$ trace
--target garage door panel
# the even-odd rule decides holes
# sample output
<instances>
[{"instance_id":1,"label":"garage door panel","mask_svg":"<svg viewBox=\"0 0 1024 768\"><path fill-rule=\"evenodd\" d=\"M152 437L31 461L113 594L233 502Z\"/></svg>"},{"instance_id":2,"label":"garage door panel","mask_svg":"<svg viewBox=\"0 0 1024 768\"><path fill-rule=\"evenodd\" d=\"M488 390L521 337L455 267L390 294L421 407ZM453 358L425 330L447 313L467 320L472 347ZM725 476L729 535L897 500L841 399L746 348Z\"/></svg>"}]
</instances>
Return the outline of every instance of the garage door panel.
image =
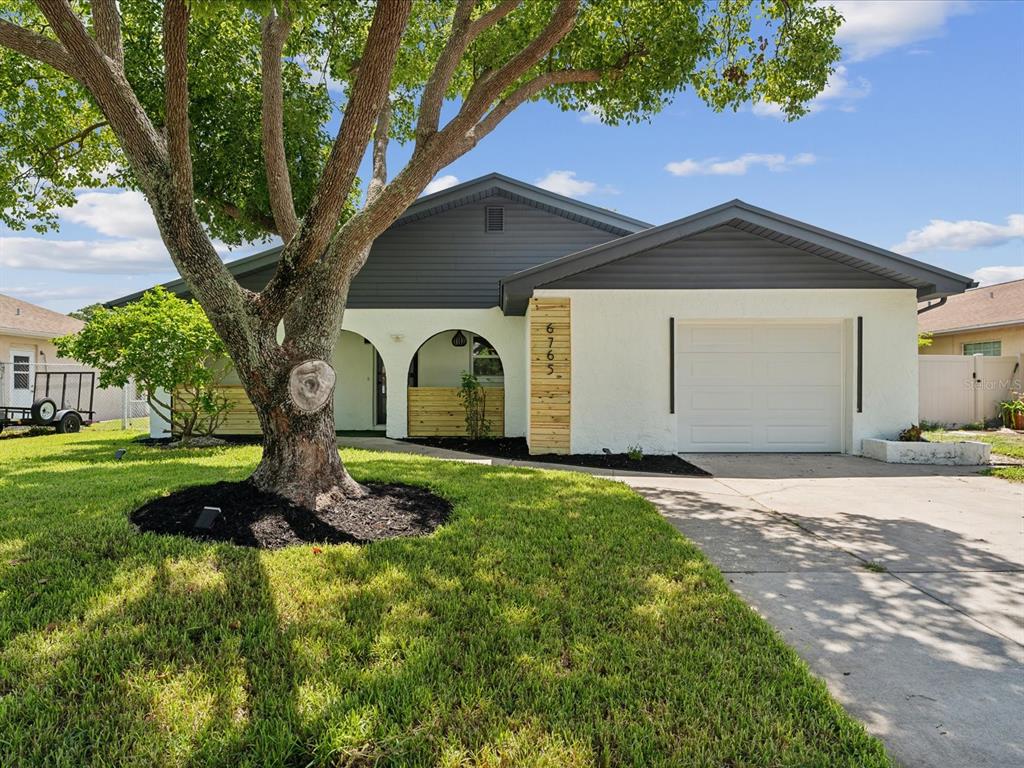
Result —
<instances>
[{"instance_id":1,"label":"garage door panel","mask_svg":"<svg viewBox=\"0 0 1024 768\"><path fill-rule=\"evenodd\" d=\"M676 400L680 451L841 451L842 396L843 384L840 323L781 323L763 322L720 324L678 324L676 358Z\"/></svg>"},{"instance_id":2,"label":"garage door panel","mask_svg":"<svg viewBox=\"0 0 1024 768\"><path fill-rule=\"evenodd\" d=\"M829 450L828 445L832 442L829 427L818 424L808 424L802 425L787 423L767 424L764 431L765 443L777 450L812 450L816 451Z\"/></svg>"},{"instance_id":3,"label":"garage door panel","mask_svg":"<svg viewBox=\"0 0 1024 768\"><path fill-rule=\"evenodd\" d=\"M742 385L747 384L755 373L752 366L754 361L747 358L730 355L695 353L688 356L683 374L682 380L694 385L711 384L727 385L732 384Z\"/></svg>"},{"instance_id":4,"label":"garage door panel","mask_svg":"<svg viewBox=\"0 0 1024 768\"><path fill-rule=\"evenodd\" d=\"M774 387L767 396L766 409L770 412L816 412L820 414L831 413L839 410L840 404L840 391L838 387Z\"/></svg>"},{"instance_id":5,"label":"garage door panel","mask_svg":"<svg viewBox=\"0 0 1024 768\"><path fill-rule=\"evenodd\" d=\"M753 442L753 430L750 426L719 424L709 424L705 425L695 424L690 426L690 438L695 442L708 445L731 446L751 446Z\"/></svg>"},{"instance_id":6,"label":"garage door panel","mask_svg":"<svg viewBox=\"0 0 1024 768\"><path fill-rule=\"evenodd\" d=\"M724 351L729 351L733 352L750 350L753 346L755 329L749 326L739 326L731 324L689 326L681 337L682 348L686 351L720 353Z\"/></svg>"},{"instance_id":7,"label":"garage door panel","mask_svg":"<svg viewBox=\"0 0 1024 768\"><path fill-rule=\"evenodd\" d=\"M839 341L839 325L781 325L768 323L758 328L754 336L755 346L749 351L757 351L767 353L785 353L798 349L803 353L829 353L835 351Z\"/></svg>"},{"instance_id":8,"label":"garage door panel","mask_svg":"<svg viewBox=\"0 0 1024 768\"><path fill-rule=\"evenodd\" d=\"M754 355L762 359L763 365L757 367L763 369L763 378L759 381L767 386L778 385L789 386L798 385L802 382L808 382L817 385L839 385L841 380L840 371L840 360L838 354L791 354Z\"/></svg>"}]
</instances>

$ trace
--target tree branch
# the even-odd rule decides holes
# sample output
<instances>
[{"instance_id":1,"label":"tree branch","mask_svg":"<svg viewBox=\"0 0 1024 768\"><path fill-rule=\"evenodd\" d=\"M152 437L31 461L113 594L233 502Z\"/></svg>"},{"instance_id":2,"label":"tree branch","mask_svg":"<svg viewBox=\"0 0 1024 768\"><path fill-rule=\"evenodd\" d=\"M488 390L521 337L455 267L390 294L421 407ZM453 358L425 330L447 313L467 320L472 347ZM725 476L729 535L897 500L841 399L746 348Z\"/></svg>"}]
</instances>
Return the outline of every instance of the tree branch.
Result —
<instances>
[{"instance_id":1,"label":"tree branch","mask_svg":"<svg viewBox=\"0 0 1024 768\"><path fill-rule=\"evenodd\" d=\"M391 103L385 103L378 116L373 139L372 156L372 175L368 188L367 200L368 204L377 198L387 182L387 162L386 155L389 142L389 133L391 114Z\"/></svg>"},{"instance_id":2,"label":"tree branch","mask_svg":"<svg viewBox=\"0 0 1024 768\"><path fill-rule=\"evenodd\" d=\"M284 143L282 61L283 49L291 27L291 21L286 2L284 16L279 16L273 7L264 19L261 29L261 82L262 104L261 112L262 132L261 137L270 204L277 230L286 244L290 241L298 229L298 225Z\"/></svg>"},{"instance_id":3,"label":"tree branch","mask_svg":"<svg viewBox=\"0 0 1024 768\"><path fill-rule=\"evenodd\" d=\"M575 24L580 0L560 0L547 25L542 32L499 69L486 77L479 87L475 86L467 97L459 114L451 123L461 126L461 122L467 119L475 124L498 98L500 94L534 66L559 42L569 33Z\"/></svg>"},{"instance_id":4,"label":"tree branch","mask_svg":"<svg viewBox=\"0 0 1024 768\"><path fill-rule=\"evenodd\" d=\"M61 43L25 28L0 19L0 46L9 49L26 57L46 64L76 80L81 79L76 72L73 62L67 51Z\"/></svg>"},{"instance_id":5,"label":"tree branch","mask_svg":"<svg viewBox=\"0 0 1024 768\"><path fill-rule=\"evenodd\" d=\"M192 161L189 140L189 95L187 58L189 11L184 0L167 0L164 5L163 38L165 69L165 114L171 182L179 197L179 201L191 204L193 197Z\"/></svg>"},{"instance_id":6,"label":"tree branch","mask_svg":"<svg viewBox=\"0 0 1024 768\"><path fill-rule=\"evenodd\" d=\"M111 62L88 33L66 0L35 0L74 65L74 75L90 92L107 118L141 183L148 186L157 183L167 168L166 148L162 139L156 131L120 68L111 66Z\"/></svg>"},{"instance_id":7,"label":"tree branch","mask_svg":"<svg viewBox=\"0 0 1024 768\"><path fill-rule=\"evenodd\" d=\"M316 191L297 232L283 252L274 275L260 295L265 322L275 324L302 289L297 282L322 255L335 232L368 142L381 110L387 102L398 51L411 9L411 0L390 0L377 4L354 84L339 130Z\"/></svg>"},{"instance_id":8,"label":"tree branch","mask_svg":"<svg viewBox=\"0 0 1024 768\"><path fill-rule=\"evenodd\" d=\"M474 143L490 133L493 129L519 106L537 95L546 88L557 85L591 82L596 82L607 76L612 75L613 71L605 72L595 69L580 70L571 69L545 73L521 85L497 104L477 125L471 132L471 138Z\"/></svg>"},{"instance_id":9,"label":"tree branch","mask_svg":"<svg viewBox=\"0 0 1024 768\"><path fill-rule=\"evenodd\" d=\"M92 0L91 4L94 34L100 48L108 58L120 67L123 67L124 57L122 38L120 28L120 16L116 0Z\"/></svg>"},{"instance_id":10,"label":"tree branch","mask_svg":"<svg viewBox=\"0 0 1024 768\"><path fill-rule=\"evenodd\" d=\"M270 234L279 235L276 228L276 224L273 218L256 214L245 214L237 205L225 201L209 199L204 197L205 202L221 210L221 212L233 220L245 223L253 223L263 229Z\"/></svg>"},{"instance_id":11,"label":"tree branch","mask_svg":"<svg viewBox=\"0 0 1024 768\"><path fill-rule=\"evenodd\" d=\"M45 149L48 154L52 154L72 143L84 141L92 132L108 125L105 120L95 122L66 139Z\"/></svg>"},{"instance_id":12,"label":"tree branch","mask_svg":"<svg viewBox=\"0 0 1024 768\"><path fill-rule=\"evenodd\" d=\"M477 0L460 0L453 15L452 31L425 86L420 102L419 115L415 132L417 144L422 144L437 132L441 108L450 83L467 48L481 34L506 16L520 4L522 0L504 0L473 22L471 18Z\"/></svg>"}]
</instances>

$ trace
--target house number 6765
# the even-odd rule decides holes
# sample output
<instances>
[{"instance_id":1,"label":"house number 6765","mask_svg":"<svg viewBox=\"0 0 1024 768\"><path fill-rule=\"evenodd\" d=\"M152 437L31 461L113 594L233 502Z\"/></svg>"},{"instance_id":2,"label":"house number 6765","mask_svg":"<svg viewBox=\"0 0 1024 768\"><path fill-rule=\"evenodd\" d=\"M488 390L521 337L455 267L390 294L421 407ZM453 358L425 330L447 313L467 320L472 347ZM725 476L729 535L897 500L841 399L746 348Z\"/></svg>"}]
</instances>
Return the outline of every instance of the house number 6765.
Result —
<instances>
[{"instance_id":1,"label":"house number 6765","mask_svg":"<svg viewBox=\"0 0 1024 768\"><path fill-rule=\"evenodd\" d=\"M547 375L552 376L554 373L554 366L552 362L555 358L553 351L553 346L554 338L552 334L554 333L554 324L549 322L546 326L546 331L548 335L548 349L546 353L546 358L549 362L547 364L548 371Z\"/></svg>"}]
</instances>

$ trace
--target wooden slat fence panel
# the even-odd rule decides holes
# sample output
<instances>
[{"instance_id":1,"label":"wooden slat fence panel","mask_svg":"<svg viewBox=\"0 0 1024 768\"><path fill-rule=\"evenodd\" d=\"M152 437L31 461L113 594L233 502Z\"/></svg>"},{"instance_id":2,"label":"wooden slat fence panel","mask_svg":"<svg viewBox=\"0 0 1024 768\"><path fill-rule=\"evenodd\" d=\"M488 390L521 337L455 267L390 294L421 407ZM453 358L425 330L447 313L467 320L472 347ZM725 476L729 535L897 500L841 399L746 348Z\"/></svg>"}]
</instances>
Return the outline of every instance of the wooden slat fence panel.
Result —
<instances>
[{"instance_id":1,"label":"wooden slat fence panel","mask_svg":"<svg viewBox=\"0 0 1024 768\"><path fill-rule=\"evenodd\" d=\"M239 385L224 385L218 388L229 400L233 406L220 426L214 433L220 435L256 435L261 434L261 429L255 409L245 392L243 387ZM179 412L180 399L176 394L171 403L176 413Z\"/></svg>"},{"instance_id":2,"label":"wooden slat fence panel","mask_svg":"<svg viewBox=\"0 0 1024 768\"><path fill-rule=\"evenodd\" d=\"M413 437L444 436L466 436L465 409L458 395L460 388L450 387L409 387L408 392L408 436ZM486 387L485 392L485 415L491 425L490 436L504 436L504 388Z\"/></svg>"}]
</instances>

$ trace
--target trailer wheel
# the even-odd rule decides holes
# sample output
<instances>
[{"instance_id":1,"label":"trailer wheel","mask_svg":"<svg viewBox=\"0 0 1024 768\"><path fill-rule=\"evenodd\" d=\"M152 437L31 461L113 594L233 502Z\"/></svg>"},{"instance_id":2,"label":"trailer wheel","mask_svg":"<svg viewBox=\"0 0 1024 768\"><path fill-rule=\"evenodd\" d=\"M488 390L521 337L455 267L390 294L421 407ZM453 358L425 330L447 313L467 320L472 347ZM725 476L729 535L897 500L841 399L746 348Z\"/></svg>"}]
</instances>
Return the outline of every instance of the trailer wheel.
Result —
<instances>
[{"instance_id":1,"label":"trailer wheel","mask_svg":"<svg viewBox=\"0 0 1024 768\"><path fill-rule=\"evenodd\" d=\"M82 417L77 413L72 411L64 414L61 418L56 427L57 433L78 433L82 426Z\"/></svg>"},{"instance_id":2,"label":"trailer wheel","mask_svg":"<svg viewBox=\"0 0 1024 768\"><path fill-rule=\"evenodd\" d=\"M30 411L33 422L37 425L43 426L51 424L56 415L57 411L55 402L49 398L42 398L33 402Z\"/></svg>"}]
</instances>

